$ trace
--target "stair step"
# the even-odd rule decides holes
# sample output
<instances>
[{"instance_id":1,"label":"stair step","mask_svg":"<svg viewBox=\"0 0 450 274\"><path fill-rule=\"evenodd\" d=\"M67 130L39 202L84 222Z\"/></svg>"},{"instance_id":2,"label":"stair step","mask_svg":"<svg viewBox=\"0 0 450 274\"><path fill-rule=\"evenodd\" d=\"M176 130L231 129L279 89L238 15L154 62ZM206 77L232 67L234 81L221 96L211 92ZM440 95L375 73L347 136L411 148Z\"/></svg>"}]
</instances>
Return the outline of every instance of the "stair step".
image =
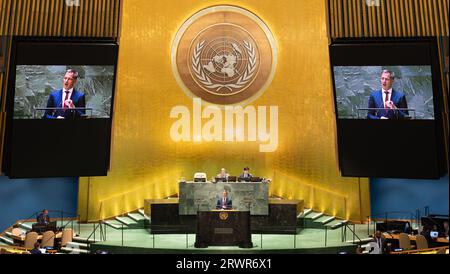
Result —
<instances>
[{"instance_id":1,"label":"stair step","mask_svg":"<svg viewBox=\"0 0 450 274\"><path fill-rule=\"evenodd\" d=\"M333 221L334 219L335 221L335 217L333 216L325 216L327 217L322 218L324 219L320 218L321 219L320 222L324 225L329 223Z\"/></svg>"},{"instance_id":2,"label":"stair step","mask_svg":"<svg viewBox=\"0 0 450 274\"><path fill-rule=\"evenodd\" d=\"M6 236L0 236L0 240L8 244L9 245L14 245L14 241L10 238Z\"/></svg>"},{"instance_id":3,"label":"stair step","mask_svg":"<svg viewBox=\"0 0 450 274\"><path fill-rule=\"evenodd\" d=\"M305 217L311 213L313 212L311 208L307 209L304 209L302 213L300 213L300 217Z\"/></svg>"},{"instance_id":4,"label":"stair step","mask_svg":"<svg viewBox=\"0 0 450 274\"><path fill-rule=\"evenodd\" d=\"M142 214L138 213L128 213L127 216L136 222L143 221L145 218Z\"/></svg>"},{"instance_id":5,"label":"stair step","mask_svg":"<svg viewBox=\"0 0 450 274\"><path fill-rule=\"evenodd\" d=\"M322 221L323 221L330 218L331 217L327 215L323 215L317 218L313 219L313 221L318 223L322 223Z\"/></svg>"},{"instance_id":6,"label":"stair step","mask_svg":"<svg viewBox=\"0 0 450 274\"><path fill-rule=\"evenodd\" d=\"M116 220L128 226L137 224L134 220L128 217L121 217L117 216L119 217L115 217Z\"/></svg>"},{"instance_id":7,"label":"stair step","mask_svg":"<svg viewBox=\"0 0 450 274\"><path fill-rule=\"evenodd\" d=\"M30 224L26 223L22 223L21 222L20 227L28 231L32 229L32 226Z\"/></svg>"},{"instance_id":8,"label":"stair step","mask_svg":"<svg viewBox=\"0 0 450 274\"><path fill-rule=\"evenodd\" d=\"M340 224L342 221L343 220L335 219L325 224L325 226L330 227L334 226L335 225Z\"/></svg>"},{"instance_id":9,"label":"stair step","mask_svg":"<svg viewBox=\"0 0 450 274\"><path fill-rule=\"evenodd\" d=\"M105 224L116 229L121 229L123 224L123 223L120 222L115 220L107 220L103 222L105 223Z\"/></svg>"},{"instance_id":10,"label":"stair step","mask_svg":"<svg viewBox=\"0 0 450 274\"><path fill-rule=\"evenodd\" d=\"M321 212L312 217L313 222L314 221L318 219L324 215L324 214L325 213Z\"/></svg>"},{"instance_id":11,"label":"stair step","mask_svg":"<svg viewBox=\"0 0 450 274\"><path fill-rule=\"evenodd\" d=\"M86 243L72 242L68 242L66 245L67 248L71 248L86 249L84 250L88 249L89 245Z\"/></svg>"},{"instance_id":12,"label":"stair step","mask_svg":"<svg viewBox=\"0 0 450 274\"><path fill-rule=\"evenodd\" d=\"M86 254L90 253L89 250L74 248L63 247L62 249L61 247L61 251L62 251L73 254Z\"/></svg>"},{"instance_id":13,"label":"stair step","mask_svg":"<svg viewBox=\"0 0 450 274\"><path fill-rule=\"evenodd\" d=\"M72 239L74 242L85 243L92 243L97 242L92 238L88 239L86 238L75 236L77 237L73 237Z\"/></svg>"},{"instance_id":14,"label":"stair step","mask_svg":"<svg viewBox=\"0 0 450 274\"><path fill-rule=\"evenodd\" d=\"M348 220L344 220L336 224L331 226L331 229L335 229L340 227L348 223Z\"/></svg>"},{"instance_id":15,"label":"stair step","mask_svg":"<svg viewBox=\"0 0 450 274\"><path fill-rule=\"evenodd\" d=\"M145 215L144 209L140 208L142 209L138 209L138 211L142 216L146 216Z\"/></svg>"}]
</instances>

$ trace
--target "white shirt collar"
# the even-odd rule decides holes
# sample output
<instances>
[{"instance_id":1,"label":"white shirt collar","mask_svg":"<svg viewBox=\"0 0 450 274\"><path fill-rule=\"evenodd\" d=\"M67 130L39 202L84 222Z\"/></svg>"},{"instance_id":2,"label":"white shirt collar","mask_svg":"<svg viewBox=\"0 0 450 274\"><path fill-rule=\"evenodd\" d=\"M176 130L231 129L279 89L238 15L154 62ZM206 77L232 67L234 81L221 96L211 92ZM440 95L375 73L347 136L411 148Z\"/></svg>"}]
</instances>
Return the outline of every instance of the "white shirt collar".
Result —
<instances>
[{"instance_id":1,"label":"white shirt collar","mask_svg":"<svg viewBox=\"0 0 450 274\"><path fill-rule=\"evenodd\" d=\"M73 91L73 86L71 89L67 90L66 91L63 87L62 91L63 89L63 93L66 93L64 92L69 91L70 95Z\"/></svg>"},{"instance_id":2,"label":"white shirt collar","mask_svg":"<svg viewBox=\"0 0 450 274\"><path fill-rule=\"evenodd\" d=\"M382 89L383 94L384 96L386 91L390 94L392 93L392 88L388 89L390 90L387 90Z\"/></svg>"}]
</instances>

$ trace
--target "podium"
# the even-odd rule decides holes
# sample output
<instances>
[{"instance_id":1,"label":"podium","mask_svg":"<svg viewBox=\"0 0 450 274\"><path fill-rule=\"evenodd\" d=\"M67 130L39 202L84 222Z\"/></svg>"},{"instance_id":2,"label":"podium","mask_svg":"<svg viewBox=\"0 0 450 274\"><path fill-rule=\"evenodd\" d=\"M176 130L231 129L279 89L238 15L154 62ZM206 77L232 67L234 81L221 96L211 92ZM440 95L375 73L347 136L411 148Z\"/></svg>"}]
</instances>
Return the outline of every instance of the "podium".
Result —
<instances>
[{"instance_id":1,"label":"podium","mask_svg":"<svg viewBox=\"0 0 450 274\"><path fill-rule=\"evenodd\" d=\"M199 211L197 217L197 222L196 241L194 245L197 248L205 248L211 245L214 246L238 246L242 248L249 248L254 247L251 240L250 219L250 211L222 210L213 210L211 211Z\"/></svg>"},{"instance_id":2,"label":"podium","mask_svg":"<svg viewBox=\"0 0 450 274\"><path fill-rule=\"evenodd\" d=\"M87 118L92 116L92 114L93 108L87 107L78 107L70 108L56 107L52 107L38 108L34 107L33 119L34 118L42 118L42 115L40 116L37 115L36 111L41 111L45 112L49 110L52 111L67 111L69 115L65 118L68 119L74 119L76 118L75 111L80 111L80 118ZM89 115L85 114L86 110L87 111L91 113Z\"/></svg>"},{"instance_id":3,"label":"podium","mask_svg":"<svg viewBox=\"0 0 450 274\"><path fill-rule=\"evenodd\" d=\"M415 120L416 118L416 110L411 108L396 108L395 110L391 110L389 111L393 111L397 117L398 118L400 118L399 114L398 116L398 111L404 112L407 114L402 118L405 119L411 119ZM386 108L382 107L384 108L357 108L357 118L361 118L360 115L360 111L362 111L366 113L373 112L374 112L373 115L377 115L375 114L379 111L386 111ZM409 113L412 113L412 116L409 115Z\"/></svg>"}]
</instances>

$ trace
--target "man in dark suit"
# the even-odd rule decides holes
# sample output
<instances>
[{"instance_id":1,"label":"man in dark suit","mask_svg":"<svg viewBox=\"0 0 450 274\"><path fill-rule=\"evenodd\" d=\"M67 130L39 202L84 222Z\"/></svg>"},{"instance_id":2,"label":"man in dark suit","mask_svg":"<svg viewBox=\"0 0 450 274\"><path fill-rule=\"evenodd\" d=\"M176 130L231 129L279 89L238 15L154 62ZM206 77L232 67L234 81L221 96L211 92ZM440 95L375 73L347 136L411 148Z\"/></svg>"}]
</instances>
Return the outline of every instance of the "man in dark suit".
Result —
<instances>
[{"instance_id":1,"label":"man in dark suit","mask_svg":"<svg viewBox=\"0 0 450 274\"><path fill-rule=\"evenodd\" d=\"M408 116L408 111L403 109L408 108L406 98L404 93L397 91L392 88L395 76L393 72L388 70L383 70L381 76L381 81L382 89L375 91L370 94L369 102L368 106L371 110L368 111L367 119L402 119ZM400 110L397 108L401 108L403 110Z\"/></svg>"},{"instance_id":2,"label":"man in dark suit","mask_svg":"<svg viewBox=\"0 0 450 274\"><path fill-rule=\"evenodd\" d=\"M70 69L65 72L63 83L63 88L55 91L50 94L47 103L47 108L63 108L61 109L52 109L46 110L43 118L50 119L72 119L79 118L85 115L85 110L74 110L73 108L79 107L84 109L85 105L85 94L73 88L78 78L78 73L75 69Z\"/></svg>"},{"instance_id":3,"label":"man in dark suit","mask_svg":"<svg viewBox=\"0 0 450 274\"><path fill-rule=\"evenodd\" d=\"M243 172L239 177L239 181L242 181L249 182L253 176L250 172L249 174L249 169L248 167L244 167Z\"/></svg>"},{"instance_id":4,"label":"man in dark suit","mask_svg":"<svg viewBox=\"0 0 450 274\"><path fill-rule=\"evenodd\" d=\"M225 189L222 194L222 197L218 199L216 205L216 209L232 209L232 199L228 197L228 193Z\"/></svg>"},{"instance_id":5,"label":"man in dark suit","mask_svg":"<svg viewBox=\"0 0 450 274\"><path fill-rule=\"evenodd\" d=\"M37 217L37 223L40 224L48 224L50 222L50 218L48 214L48 210L46 209L44 209Z\"/></svg>"}]
</instances>

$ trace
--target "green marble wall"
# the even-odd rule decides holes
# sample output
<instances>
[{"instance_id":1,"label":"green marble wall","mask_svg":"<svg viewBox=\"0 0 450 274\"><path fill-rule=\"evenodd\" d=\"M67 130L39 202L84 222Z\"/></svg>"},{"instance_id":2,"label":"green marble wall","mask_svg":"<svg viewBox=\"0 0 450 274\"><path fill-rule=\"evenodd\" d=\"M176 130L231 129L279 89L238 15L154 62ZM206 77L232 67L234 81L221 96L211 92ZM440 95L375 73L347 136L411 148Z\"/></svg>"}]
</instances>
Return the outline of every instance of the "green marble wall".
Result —
<instances>
[{"instance_id":1,"label":"green marble wall","mask_svg":"<svg viewBox=\"0 0 450 274\"><path fill-rule=\"evenodd\" d=\"M204 183L200 182L179 182L179 215L196 215L198 210L202 211L215 209L218 197L222 197L222 193L224 189L228 191L228 195L232 198L233 209L244 211L248 210L250 203L250 211L251 215L268 215L268 182L254 183L249 182L243 183L236 182L230 183L212 183L208 182Z\"/></svg>"}]
</instances>

